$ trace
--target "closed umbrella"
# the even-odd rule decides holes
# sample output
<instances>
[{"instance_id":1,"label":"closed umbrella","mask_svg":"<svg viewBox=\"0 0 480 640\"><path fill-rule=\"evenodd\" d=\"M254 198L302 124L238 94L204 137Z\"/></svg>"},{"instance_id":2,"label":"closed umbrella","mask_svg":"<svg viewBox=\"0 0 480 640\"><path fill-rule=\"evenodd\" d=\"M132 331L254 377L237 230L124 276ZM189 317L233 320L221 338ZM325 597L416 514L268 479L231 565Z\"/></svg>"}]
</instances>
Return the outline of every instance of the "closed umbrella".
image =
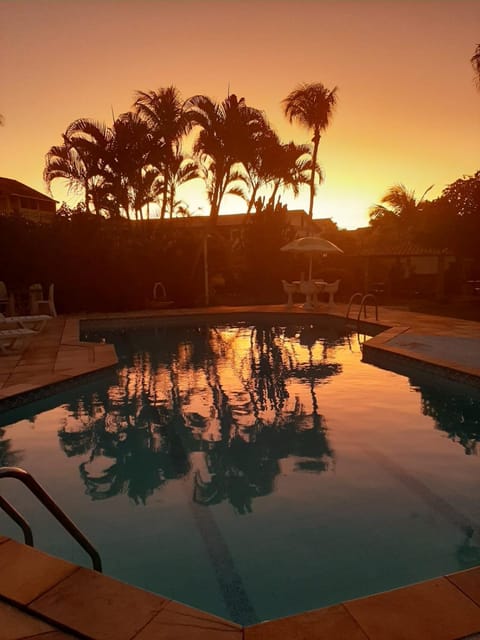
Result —
<instances>
[{"instance_id":1,"label":"closed umbrella","mask_svg":"<svg viewBox=\"0 0 480 640\"><path fill-rule=\"evenodd\" d=\"M314 254L320 254L326 256L327 254L338 253L344 253L341 249L331 242L319 236L306 236L304 237L298 238L283 246L280 250L290 252L305 253L309 254L309 280L312 280L312 262Z\"/></svg>"}]
</instances>

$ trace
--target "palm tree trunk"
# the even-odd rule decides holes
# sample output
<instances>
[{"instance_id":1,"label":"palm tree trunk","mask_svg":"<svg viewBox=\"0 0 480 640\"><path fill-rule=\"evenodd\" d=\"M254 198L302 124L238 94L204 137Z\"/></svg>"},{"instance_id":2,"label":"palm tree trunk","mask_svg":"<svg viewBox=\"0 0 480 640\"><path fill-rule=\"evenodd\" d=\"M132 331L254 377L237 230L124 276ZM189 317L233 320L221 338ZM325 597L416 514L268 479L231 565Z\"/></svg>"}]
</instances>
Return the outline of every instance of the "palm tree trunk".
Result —
<instances>
[{"instance_id":1,"label":"palm tree trunk","mask_svg":"<svg viewBox=\"0 0 480 640\"><path fill-rule=\"evenodd\" d=\"M253 188L251 196L249 201L247 210L246 215L250 214L252 210L254 205L257 192L259 187L259 183L256 183Z\"/></svg>"},{"instance_id":2,"label":"palm tree trunk","mask_svg":"<svg viewBox=\"0 0 480 640\"><path fill-rule=\"evenodd\" d=\"M314 132L313 140L314 144L312 155L312 165L310 181L310 193L309 212L309 216L312 221L313 218L313 209L315 193L315 181L317 161L318 150L320 138L320 134L317 128Z\"/></svg>"},{"instance_id":3,"label":"palm tree trunk","mask_svg":"<svg viewBox=\"0 0 480 640\"><path fill-rule=\"evenodd\" d=\"M162 194L162 203L161 212L160 216L162 220L165 218L166 211L168 198L168 168L166 168L164 174L164 182Z\"/></svg>"},{"instance_id":4,"label":"palm tree trunk","mask_svg":"<svg viewBox=\"0 0 480 640\"><path fill-rule=\"evenodd\" d=\"M275 198L277 194L280 184L280 180L278 180L274 183L274 187L271 195L267 204L272 206L273 208L274 204Z\"/></svg>"}]
</instances>

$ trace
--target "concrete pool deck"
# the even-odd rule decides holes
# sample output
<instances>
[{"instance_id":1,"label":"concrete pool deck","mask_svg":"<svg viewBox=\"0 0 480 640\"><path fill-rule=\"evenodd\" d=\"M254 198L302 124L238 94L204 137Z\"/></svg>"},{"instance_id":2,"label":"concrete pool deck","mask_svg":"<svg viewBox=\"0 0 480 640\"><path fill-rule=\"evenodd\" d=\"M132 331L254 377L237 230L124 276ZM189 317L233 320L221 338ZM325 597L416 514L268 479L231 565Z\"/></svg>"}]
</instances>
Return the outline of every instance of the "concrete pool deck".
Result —
<instances>
[{"instance_id":1,"label":"concrete pool deck","mask_svg":"<svg viewBox=\"0 0 480 640\"><path fill-rule=\"evenodd\" d=\"M164 640L272 640L277 639L314 640L322 638L330 640L393 640L398 639L439 640L480 639L480 567L399 589L278 620L243 628L230 622L130 586L0 536L0 640L19 640L23 638L43 638L47 640L66 638ZM320 307L317 313L305 312L300 306L289 310L282 305L156 311L61 317L53 319L41 334L35 337L24 352L0 357L0 411L33 399L47 387L54 391L75 377L89 375L116 364L117 359L112 345L79 342L79 319L122 319L246 313L291 314L299 320L321 314L345 317L346 305L339 304L332 308ZM409 364L432 367L429 373L438 371L480 387L480 378L480 323L381 307L377 324L370 315L364 320L385 330L366 342L364 352L373 363L378 355L382 366L388 366L382 357L406 359Z\"/></svg>"}]
</instances>

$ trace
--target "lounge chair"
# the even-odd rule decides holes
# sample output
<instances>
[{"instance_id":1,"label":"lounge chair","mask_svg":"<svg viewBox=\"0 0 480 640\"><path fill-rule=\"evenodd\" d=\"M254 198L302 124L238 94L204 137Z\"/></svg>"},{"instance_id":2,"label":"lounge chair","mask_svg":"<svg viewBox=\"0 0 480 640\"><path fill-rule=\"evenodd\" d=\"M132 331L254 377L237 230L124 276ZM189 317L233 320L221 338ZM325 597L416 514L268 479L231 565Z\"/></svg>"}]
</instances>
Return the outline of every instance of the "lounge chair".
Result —
<instances>
[{"instance_id":1,"label":"lounge chair","mask_svg":"<svg viewBox=\"0 0 480 640\"><path fill-rule=\"evenodd\" d=\"M49 291L48 298L44 299L42 298L43 294L42 290L41 285L35 284L30 287L31 305L31 311L32 315L38 315L42 308L46 308L51 316L57 316L54 300L54 285L52 282L49 286ZM38 297L38 292L40 292L40 297Z\"/></svg>"},{"instance_id":2,"label":"lounge chair","mask_svg":"<svg viewBox=\"0 0 480 640\"><path fill-rule=\"evenodd\" d=\"M0 353L6 355L21 351L26 348L30 339L37 333L30 329L20 328L15 329L8 329L0 330Z\"/></svg>"},{"instance_id":3,"label":"lounge chair","mask_svg":"<svg viewBox=\"0 0 480 640\"><path fill-rule=\"evenodd\" d=\"M0 313L0 325L15 325L19 328L30 329L38 333L43 330L48 320L52 319L50 315L36 315L14 316L5 317L3 313Z\"/></svg>"}]
</instances>

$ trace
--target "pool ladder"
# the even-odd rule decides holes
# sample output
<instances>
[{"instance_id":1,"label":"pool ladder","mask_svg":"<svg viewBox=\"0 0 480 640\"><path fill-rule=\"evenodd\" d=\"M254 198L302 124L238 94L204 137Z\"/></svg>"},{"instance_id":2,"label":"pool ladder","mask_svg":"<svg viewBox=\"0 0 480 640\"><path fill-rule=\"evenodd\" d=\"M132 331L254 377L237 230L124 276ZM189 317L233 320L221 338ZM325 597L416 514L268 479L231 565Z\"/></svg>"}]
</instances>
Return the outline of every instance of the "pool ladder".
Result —
<instances>
[{"instance_id":1,"label":"pool ladder","mask_svg":"<svg viewBox=\"0 0 480 640\"><path fill-rule=\"evenodd\" d=\"M364 318L368 317L367 316L367 301L372 299L375 310L375 320L378 321L378 307L377 300L374 294L370 293L365 294L358 292L352 295L350 299L346 314L346 319L349 319L349 316L351 308L356 299L360 299L360 306L358 311L357 320L357 325L359 325L361 313L363 308L364 314Z\"/></svg>"},{"instance_id":2,"label":"pool ladder","mask_svg":"<svg viewBox=\"0 0 480 640\"><path fill-rule=\"evenodd\" d=\"M102 565L100 555L90 542L73 522L60 508L53 499L33 477L32 475L23 469L16 467L0 467L0 479L5 478L13 478L18 480L24 484L30 491L55 518L63 527L79 544L91 558L94 570L102 573ZM24 536L25 544L33 547L33 534L30 526L23 516L0 494L0 508L22 529Z\"/></svg>"}]
</instances>

